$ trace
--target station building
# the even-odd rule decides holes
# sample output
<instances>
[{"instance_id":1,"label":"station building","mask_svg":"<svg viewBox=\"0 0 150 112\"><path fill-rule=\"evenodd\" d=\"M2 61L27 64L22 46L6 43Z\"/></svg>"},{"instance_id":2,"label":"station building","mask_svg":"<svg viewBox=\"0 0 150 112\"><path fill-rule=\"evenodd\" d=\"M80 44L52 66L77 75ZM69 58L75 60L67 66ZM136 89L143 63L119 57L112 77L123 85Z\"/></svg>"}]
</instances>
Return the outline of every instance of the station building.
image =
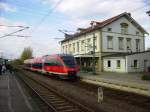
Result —
<instances>
[{"instance_id":1,"label":"station building","mask_svg":"<svg viewBox=\"0 0 150 112\"><path fill-rule=\"evenodd\" d=\"M98 21L91 21L90 26L87 28L78 28L77 32L74 34L69 35L69 34L65 35L65 39L61 41L61 49L63 53L71 54L74 55L77 60L78 64L80 65L81 69L92 69L93 63L93 58L95 62L96 71L99 72L103 71L124 72L138 72L147 71L149 66L150 66L150 53L145 51L145 36L148 35L148 34L141 25L140 25L132 18L130 13L125 12L118 15L108 19L100 22ZM142 69L141 67L142 64Z\"/></svg>"}]
</instances>

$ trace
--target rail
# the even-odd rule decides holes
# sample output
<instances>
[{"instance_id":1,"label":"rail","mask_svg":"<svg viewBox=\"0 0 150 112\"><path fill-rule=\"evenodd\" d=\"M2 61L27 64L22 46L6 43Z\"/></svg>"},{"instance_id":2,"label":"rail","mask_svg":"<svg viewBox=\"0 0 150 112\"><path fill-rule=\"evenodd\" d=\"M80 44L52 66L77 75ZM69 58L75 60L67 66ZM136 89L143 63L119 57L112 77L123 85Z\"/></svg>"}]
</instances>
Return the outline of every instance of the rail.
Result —
<instances>
[{"instance_id":1,"label":"rail","mask_svg":"<svg viewBox=\"0 0 150 112\"><path fill-rule=\"evenodd\" d=\"M41 98L43 102L47 105L55 112L93 112L92 110L86 107L78 102L71 99L63 95L57 91L51 88L45 83L37 79L34 79L24 73L23 75L19 75L24 82Z\"/></svg>"}]
</instances>

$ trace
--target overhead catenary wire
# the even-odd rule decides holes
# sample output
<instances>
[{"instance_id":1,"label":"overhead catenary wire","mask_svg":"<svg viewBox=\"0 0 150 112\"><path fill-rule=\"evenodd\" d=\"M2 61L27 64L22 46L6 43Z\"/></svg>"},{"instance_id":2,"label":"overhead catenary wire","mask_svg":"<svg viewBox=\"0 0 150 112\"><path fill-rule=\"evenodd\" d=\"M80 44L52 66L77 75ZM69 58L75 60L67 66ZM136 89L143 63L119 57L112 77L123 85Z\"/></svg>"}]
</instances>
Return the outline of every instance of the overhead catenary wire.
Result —
<instances>
[{"instance_id":1,"label":"overhead catenary wire","mask_svg":"<svg viewBox=\"0 0 150 112\"><path fill-rule=\"evenodd\" d=\"M7 35L10 36L21 37L30 37L32 36L28 36L18 35Z\"/></svg>"},{"instance_id":2,"label":"overhead catenary wire","mask_svg":"<svg viewBox=\"0 0 150 112\"><path fill-rule=\"evenodd\" d=\"M63 0L59 0L56 4L48 13L44 15L35 27L35 29L34 27L32 33L34 33L40 26L45 20L57 7Z\"/></svg>"},{"instance_id":3,"label":"overhead catenary wire","mask_svg":"<svg viewBox=\"0 0 150 112\"><path fill-rule=\"evenodd\" d=\"M150 5L150 3L145 4L144 6L136 8L137 9L130 10L130 12L134 12L139 10L145 8L145 7Z\"/></svg>"},{"instance_id":4,"label":"overhead catenary wire","mask_svg":"<svg viewBox=\"0 0 150 112\"><path fill-rule=\"evenodd\" d=\"M23 28L18 30L11 33L6 34L0 37L1 38L8 37L6 36L11 36L13 34L20 32L29 28L30 27L23 27Z\"/></svg>"},{"instance_id":5,"label":"overhead catenary wire","mask_svg":"<svg viewBox=\"0 0 150 112\"><path fill-rule=\"evenodd\" d=\"M17 27L24 28L28 28L24 26L19 26L21 25L17 26L5 25L0 25L2 27Z\"/></svg>"}]
</instances>

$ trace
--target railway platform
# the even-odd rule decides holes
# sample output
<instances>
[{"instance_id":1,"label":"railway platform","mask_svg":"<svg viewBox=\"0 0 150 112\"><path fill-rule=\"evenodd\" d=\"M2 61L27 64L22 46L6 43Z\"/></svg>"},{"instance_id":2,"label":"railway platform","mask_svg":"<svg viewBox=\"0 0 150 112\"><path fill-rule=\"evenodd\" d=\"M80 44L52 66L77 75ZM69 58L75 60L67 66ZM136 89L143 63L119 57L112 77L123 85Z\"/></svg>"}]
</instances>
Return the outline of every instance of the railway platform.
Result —
<instances>
[{"instance_id":1,"label":"railway platform","mask_svg":"<svg viewBox=\"0 0 150 112\"><path fill-rule=\"evenodd\" d=\"M101 72L95 75L90 72L80 72L78 75L80 76L82 81L83 81L105 87L117 89L129 92L137 93L138 94L148 96L150 97L150 81L145 81L141 79L142 75L145 74L150 75L150 73L121 73L105 72Z\"/></svg>"},{"instance_id":2,"label":"railway platform","mask_svg":"<svg viewBox=\"0 0 150 112\"><path fill-rule=\"evenodd\" d=\"M32 109L32 107L28 101L27 98L22 89L21 86L14 75L13 74L5 73L7 74L0 75L0 112L33 112Z\"/></svg>"}]
</instances>

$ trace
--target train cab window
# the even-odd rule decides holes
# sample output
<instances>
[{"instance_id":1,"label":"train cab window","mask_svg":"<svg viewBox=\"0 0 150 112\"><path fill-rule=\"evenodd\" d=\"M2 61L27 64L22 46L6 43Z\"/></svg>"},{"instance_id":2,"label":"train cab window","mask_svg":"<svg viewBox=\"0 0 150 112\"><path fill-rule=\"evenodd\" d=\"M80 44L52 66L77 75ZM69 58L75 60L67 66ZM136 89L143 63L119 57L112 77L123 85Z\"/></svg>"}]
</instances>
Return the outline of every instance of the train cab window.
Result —
<instances>
[{"instance_id":1,"label":"train cab window","mask_svg":"<svg viewBox=\"0 0 150 112\"><path fill-rule=\"evenodd\" d=\"M64 62L66 66L71 67L71 68L76 66L76 62L73 56L61 56L61 58Z\"/></svg>"}]
</instances>

